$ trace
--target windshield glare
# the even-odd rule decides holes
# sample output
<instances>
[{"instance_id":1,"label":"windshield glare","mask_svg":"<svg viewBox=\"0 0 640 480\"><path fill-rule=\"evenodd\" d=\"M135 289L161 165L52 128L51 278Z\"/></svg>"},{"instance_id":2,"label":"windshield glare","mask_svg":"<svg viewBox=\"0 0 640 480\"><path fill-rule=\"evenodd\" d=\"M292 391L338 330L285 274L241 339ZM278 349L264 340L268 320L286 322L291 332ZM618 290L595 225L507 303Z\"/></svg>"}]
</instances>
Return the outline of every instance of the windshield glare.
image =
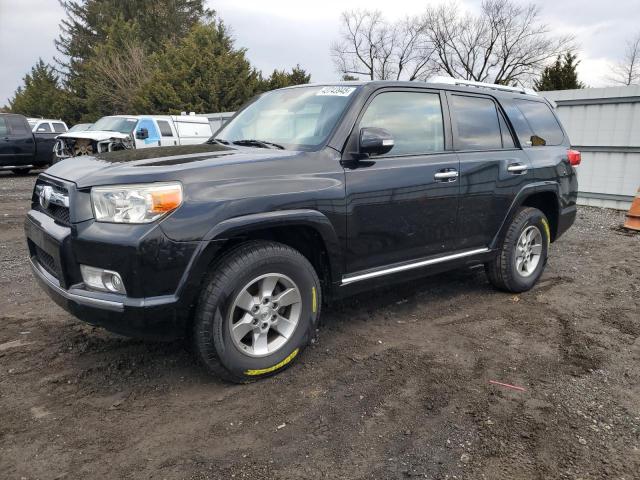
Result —
<instances>
[{"instance_id":1,"label":"windshield glare","mask_svg":"<svg viewBox=\"0 0 640 480\"><path fill-rule=\"evenodd\" d=\"M133 131L137 123L137 119L116 117L103 117L87 129L93 131L106 131L117 132L125 134L131 134Z\"/></svg>"},{"instance_id":2,"label":"windshield glare","mask_svg":"<svg viewBox=\"0 0 640 480\"><path fill-rule=\"evenodd\" d=\"M265 94L243 110L216 135L216 139L232 142L243 140L259 140L275 143L291 149L312 149L325 142L354 94L356 87L350 86L318 86L316 87L301 87L274 91Z\"/></svg>"}]
</instances>

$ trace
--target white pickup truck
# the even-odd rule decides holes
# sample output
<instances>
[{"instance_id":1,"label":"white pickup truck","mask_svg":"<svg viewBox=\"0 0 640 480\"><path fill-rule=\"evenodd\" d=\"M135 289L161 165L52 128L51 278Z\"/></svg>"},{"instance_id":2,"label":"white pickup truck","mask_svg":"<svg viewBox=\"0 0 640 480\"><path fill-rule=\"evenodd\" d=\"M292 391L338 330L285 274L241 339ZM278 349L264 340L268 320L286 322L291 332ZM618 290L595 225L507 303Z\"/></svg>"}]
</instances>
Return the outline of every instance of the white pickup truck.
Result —
<instances>
[{"instance_id":1,"label":"white pickup truck","mask_svg":"<svg viewBox=\"0 0 640 480\"><path fill-rule=\"evenodd\" d=\"M54 160L59 161L66 158L127 149L196 144L204 143L213 134L207 117L192 115L168 116L131 115L104 116L85 131L69 132L58 136L54 148Z\"/></svg>"}]
</instances>

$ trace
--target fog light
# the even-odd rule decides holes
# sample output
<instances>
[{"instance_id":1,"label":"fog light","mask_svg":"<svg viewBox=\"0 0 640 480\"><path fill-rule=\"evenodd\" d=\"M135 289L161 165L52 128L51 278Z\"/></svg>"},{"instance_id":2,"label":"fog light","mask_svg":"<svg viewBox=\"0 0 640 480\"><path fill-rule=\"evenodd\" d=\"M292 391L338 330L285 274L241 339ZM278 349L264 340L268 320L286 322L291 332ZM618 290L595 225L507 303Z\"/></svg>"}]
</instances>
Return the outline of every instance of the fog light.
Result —
<instances>
[{"instance_id":1,"label":"fog light","mask_svg":"<svg viewBox=\"0 0 640 480\"><path fill-rule=\"evenodd\" d=\"M126 294L125 286L119 273L112 271L85 265L81 265L80 267L83 280L86 286L92 289L100 291Z\"/></svg>"}]
</instances>

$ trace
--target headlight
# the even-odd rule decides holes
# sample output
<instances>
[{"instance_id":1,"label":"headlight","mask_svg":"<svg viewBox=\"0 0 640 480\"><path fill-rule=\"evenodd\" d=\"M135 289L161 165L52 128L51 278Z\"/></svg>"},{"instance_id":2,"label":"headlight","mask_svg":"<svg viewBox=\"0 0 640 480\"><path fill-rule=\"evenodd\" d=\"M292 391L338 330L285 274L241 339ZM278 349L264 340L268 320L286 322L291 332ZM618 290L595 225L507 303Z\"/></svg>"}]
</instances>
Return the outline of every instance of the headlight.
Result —
<instances>
[{"instance_id":1,"label":"headlight","mask_svg":"<svg viewBox=\"0 0 640 480\"><path fill-rule=\"evenodd\" d=\"M138 224L151 222L176 209L181 205L183 199L181 183L160 183L95 187L91 191L91 199L96 220L103 222L126 223Z\"/></svg>"}]
</instances>

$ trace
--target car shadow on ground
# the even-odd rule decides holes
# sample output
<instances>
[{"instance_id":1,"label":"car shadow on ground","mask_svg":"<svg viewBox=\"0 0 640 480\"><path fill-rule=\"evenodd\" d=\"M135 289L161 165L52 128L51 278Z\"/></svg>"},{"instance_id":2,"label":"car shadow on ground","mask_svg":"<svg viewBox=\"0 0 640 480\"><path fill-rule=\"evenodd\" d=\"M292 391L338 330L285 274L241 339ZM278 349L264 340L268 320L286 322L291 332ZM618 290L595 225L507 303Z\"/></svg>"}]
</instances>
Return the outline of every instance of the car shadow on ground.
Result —
<instances>
[{"instance_id":1,"label":"car shadow on ground","mask_svg":"<svg viewBox=\"0 0 640 480\"><path fill-rule=\"evenodd\" d=\"M69 319L68 327L70 331L59 347L59 351L70 356L65 363L72 368L70 374L87 387L101 389L116 384L130 383L132 387L143 379L169 385L188 379L195 382L212 386L226 384L222 380L209 374L195 358L186 339L169 342L159 342L127 338L107 332L100 328L88 326L74 319ZM400 317L411 311L428 311L430 301L452 302L461 295L480 294L495 292L487 282L482 268L471 269L467 268L448 272L405 283L400 283L351 296L324 307L318 338L314 339L314 347L340 342L335 336L348 334L342 331L349 322L360 320L369 321L379 310L392 308L393 315ZM304 355L303 362L319 360ZM367 329L363 325L363 335L367 335ZM60 338L59 330L56 334Z\"/></svg>"}]
</instances>

